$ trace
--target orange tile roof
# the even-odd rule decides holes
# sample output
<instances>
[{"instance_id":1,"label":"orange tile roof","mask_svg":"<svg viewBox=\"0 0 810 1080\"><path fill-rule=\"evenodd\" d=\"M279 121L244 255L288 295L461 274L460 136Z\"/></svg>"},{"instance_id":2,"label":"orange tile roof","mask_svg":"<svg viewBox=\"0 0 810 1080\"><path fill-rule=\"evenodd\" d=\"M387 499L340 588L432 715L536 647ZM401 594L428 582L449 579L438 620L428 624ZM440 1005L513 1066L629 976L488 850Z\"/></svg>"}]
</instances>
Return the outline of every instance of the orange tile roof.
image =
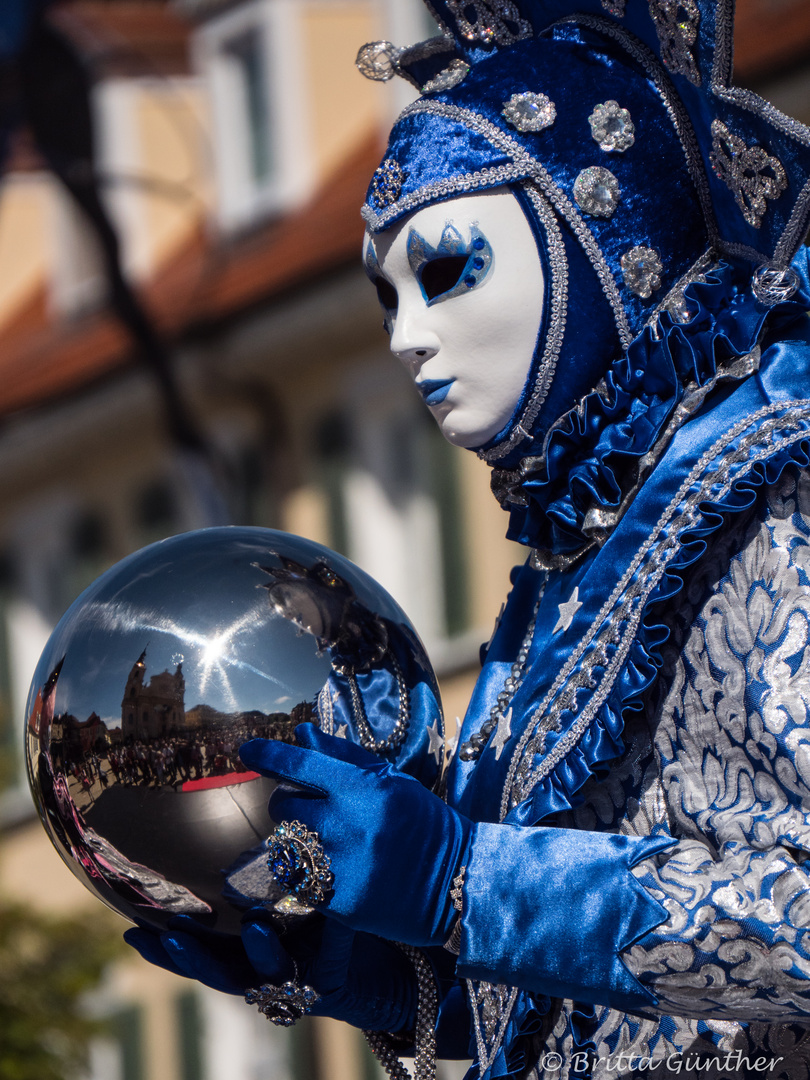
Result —
<instances>
[{"instance_id":1,"label":"orange tile roof","mask_svg":"<svg viewBox=\"0 0 810 1080\"><path fill-rule=\"evenodd\" d=\"M213 244L200 233L139 294L159 333L171 344L186 334L235 317L249 308L276 299L359 257L363 228L359 212L369 178L381 157L382 147L375 135L357 147L329 182L305 207L228 244ZM67 394L74 394L137 361L129 335L107 309L70 320L47 321L43 295L36 295L0 335L0 417L47 404Z\"/></svg>"},{"instance_id":2,"label":"orange tile roof","mask_svg":"<svg viewBox=\"0 0 810 1080\"><path fill-rule=\"evenodd\" d=\"M51 17L75 41L96 76L131 75L169 75L186 74L190 71L189 52L191 24L163 0L63 0L52 9Z\"/></svg>"}]
</instances>

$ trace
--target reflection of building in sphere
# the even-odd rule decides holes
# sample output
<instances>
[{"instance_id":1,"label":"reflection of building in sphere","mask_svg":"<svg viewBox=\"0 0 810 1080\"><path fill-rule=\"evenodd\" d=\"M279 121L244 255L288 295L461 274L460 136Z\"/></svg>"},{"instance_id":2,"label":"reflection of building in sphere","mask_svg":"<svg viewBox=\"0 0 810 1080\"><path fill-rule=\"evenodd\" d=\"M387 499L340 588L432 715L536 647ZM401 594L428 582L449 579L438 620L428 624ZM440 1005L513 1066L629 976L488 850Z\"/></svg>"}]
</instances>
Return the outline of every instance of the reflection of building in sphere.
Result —
<instances>
[{"instance_id":1,"label":"reflection of building in sphere","mask_svg":"<svg viewBox=\"0 0 810 1080\"><path fill-rule=\"evenodd\" d=\"M149 682L144 682L146 672L145 649L129 673L122 705L122 727L124 739L152 739L165 736L185 726L185 707L184 703L185 681L182 671L182 664L178 664L175 673L167 671L153 675Z\"/></svg>"},{"instance_id":2,"label":"reflection of building in sphere","mask_svg":"<svg viewBox=\"0 0 810 1080\"><path fill-rule=\"evenodd\" d=\"M69 758L77 760L101 746L106 744L107 738L107 727L95 712L83 722L73 715L59 717L62 726L61 737Z\"/></svg>"}]
</instances>

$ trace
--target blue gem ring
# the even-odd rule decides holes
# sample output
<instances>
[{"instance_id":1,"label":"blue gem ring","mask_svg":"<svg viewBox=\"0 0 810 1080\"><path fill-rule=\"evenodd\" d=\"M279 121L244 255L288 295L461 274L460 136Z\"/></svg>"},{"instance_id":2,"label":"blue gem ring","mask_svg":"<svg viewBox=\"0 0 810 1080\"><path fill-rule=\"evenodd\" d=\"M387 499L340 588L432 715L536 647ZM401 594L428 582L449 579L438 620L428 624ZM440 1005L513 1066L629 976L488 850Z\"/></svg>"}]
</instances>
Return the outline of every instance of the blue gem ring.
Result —
<instances>
[{"instance_id":1,"label":"blue gem ring","mask_svg":"<svg viewBox=\"0 0 810 1080\"><path fill-rule=\"evenodd\" d=\"M267 866L275 882L288 894L301 904L311 907L321 904L332 890L334 876L330 869L330 859L325 853L317 833L309 830L299 821L282 822L267 840Z\"/></svg>"},{"instance_id":2,"label":"blue gem ring","mask_svg":"<svg viewBox=\"0 0 810 1080\"><path fill-rule=\"evenodd\" d=\"M288 982L280 986L266 984L257 989L249 989L245 994L245 999L248 1004L258 1006L259 1010L276 1026L289 1027L309 1011L320 999L320 995L309 986L299 986L293 982Z\"/></svg>"}]
</instances>

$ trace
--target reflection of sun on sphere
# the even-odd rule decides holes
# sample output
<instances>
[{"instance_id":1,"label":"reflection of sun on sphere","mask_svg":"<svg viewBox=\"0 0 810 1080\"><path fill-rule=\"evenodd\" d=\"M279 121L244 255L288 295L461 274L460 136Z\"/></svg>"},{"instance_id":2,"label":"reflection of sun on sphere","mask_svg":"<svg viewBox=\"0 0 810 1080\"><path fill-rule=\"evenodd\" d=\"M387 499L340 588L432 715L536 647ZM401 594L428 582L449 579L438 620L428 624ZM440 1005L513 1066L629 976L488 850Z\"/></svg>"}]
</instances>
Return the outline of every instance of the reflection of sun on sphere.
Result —
<instances>
[{"instance_id":1,"label":"reflection of sun on sphere","mask_svg":"<svg viewBox=\"0 0 810 1080\"><path fill-rule=\"evenodd\" d=\"M297 722L317 722L316 698L337 699L346 677L389 678L402 691L402 650L430 671L411 626L389 595L353 564L316 543L266 529L228 528L188 533L145 548L113 567L80 596L54 630L35 672L26 712L26 750L30 782L43 824L67 865L102 900L134 922L163 928L172 914L189 914L215 929L237 933L242 910L254 903L278 900L263 860L264 841L272 827L266 808L272 782L246 770L238 755L239 745L254 737L292 739Z\"/></svg>"}]
</instances>

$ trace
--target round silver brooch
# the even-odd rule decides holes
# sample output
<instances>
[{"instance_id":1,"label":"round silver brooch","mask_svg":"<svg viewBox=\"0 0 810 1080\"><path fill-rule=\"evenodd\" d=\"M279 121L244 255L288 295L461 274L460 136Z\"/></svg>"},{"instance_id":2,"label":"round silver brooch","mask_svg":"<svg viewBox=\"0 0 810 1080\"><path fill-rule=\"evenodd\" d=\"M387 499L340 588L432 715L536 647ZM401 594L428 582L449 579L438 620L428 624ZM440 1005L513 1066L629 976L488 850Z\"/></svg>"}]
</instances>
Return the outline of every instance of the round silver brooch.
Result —
<instances>
[{"instance_id":1,"label":"round silver brooch","mask_svg":"<svg viewBox=\"0 0 810 1080\"><path fill-rule=\"evenodd\" d=\"M799 288L801 283L798 273L791 267L779 269L763 265L756 270L752 278L752 290L757 300L768 306L774 306L779 303L789 300Z\"/></svg>"},{"instance_id":2,"label":"round silver brooch","mask_svg":"<svg viewBox=\"0 0 810 1080\"><path fill-rule=\"evenodd\" d=\"M632 293L644 299L649 299L654 291L658 290L661 286L661 274L663 270L663 265L659 256L655 250L645 246L635 246L621 257L621 267L625 284Z\"/></svg>"},{"instance_id":3,"label":"round silver brooch","mask_svg":"<svg viewBox=\"0 0 810 1080\"><path fill-rule=\"evenodd\" d=\"M617 178L607 169L596 165L585 169L577 176L573 191L576 202L584 212L595 217L610 218L619 205L621 193Z\"/></svg>"},{"instance_id":4,"label":"round silver brooch","mask_svg":"<svg viewBox=\"0 0 810 1080\"><path fill-rule=\"evenodd\" d=\"M593 113L588 118L593 138L603 151L623 153L635 143L635 129L629 111L621 107L616 100L609 100L595 106Z\"/></svg>"},{"instance_id":5,"label":"round silver brooch","mask_svg":"<svg viewBox=\"0 0 810 1080\"><path fill-rule=\"evenodd\" d=\"M528 92L514 94L504 105L502 114L511 125L521 132L538 132L552 125L556 118L556 106L545 94Z\"/></svg>"}]
</instances>

